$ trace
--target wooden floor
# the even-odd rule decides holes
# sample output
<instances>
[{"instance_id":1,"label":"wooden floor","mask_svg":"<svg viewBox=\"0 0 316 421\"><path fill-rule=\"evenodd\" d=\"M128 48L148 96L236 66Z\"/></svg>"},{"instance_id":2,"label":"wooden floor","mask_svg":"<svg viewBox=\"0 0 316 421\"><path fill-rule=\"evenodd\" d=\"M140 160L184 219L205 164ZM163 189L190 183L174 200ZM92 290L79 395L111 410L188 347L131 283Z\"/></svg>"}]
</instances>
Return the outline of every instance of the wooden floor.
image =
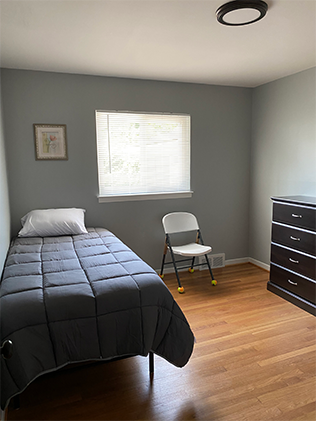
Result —
<instances>
[{"instance_id":1,"label":"wooden floor","mask_svg":"<svg viewBox=\"0 0 316 421\"><path fill-rule=\"evenodd\" d=\"M316 393L315 368L316 355L315 336L316 318L266 290L269 273L248 263L214 270L218 283L216 287L210 285L208 271L197 271L193 274L181 272L185 294L178 294L174 275L165 275L165 281L188 319L196 338L196 344L190 362L180 370L159 357L155 357L155 372L153 381L148 377L148 358L138 357L105 364L97 364L65 370L39 378L29 386L20 398L21 407L18 411L10 407L8 413L8 420L195 420L238 421L305 420L316 421L315 397Z\"/></svg>"}]
</instances>

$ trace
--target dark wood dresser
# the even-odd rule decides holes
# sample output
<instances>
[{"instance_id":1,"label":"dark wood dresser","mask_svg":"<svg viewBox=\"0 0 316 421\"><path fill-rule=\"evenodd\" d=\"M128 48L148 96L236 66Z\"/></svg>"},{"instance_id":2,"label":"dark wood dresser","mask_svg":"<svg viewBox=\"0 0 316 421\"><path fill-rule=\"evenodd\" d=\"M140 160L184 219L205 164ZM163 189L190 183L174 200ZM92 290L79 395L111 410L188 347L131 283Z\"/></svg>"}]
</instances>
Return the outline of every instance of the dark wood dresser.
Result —
<instances>
[{"instance_id":1,"label":"dark wood dresser","mask_svg":"<svg viewBox=\"0 0 316 421\"><path fill-rule=\"evenodd\" d=\"M288 196L284 197L272 197L273 203L272 232L270 274L270 279L267 286L269 290L314 315L316 315L316 197L300 196Z\"/></svg>"}]
</instances>

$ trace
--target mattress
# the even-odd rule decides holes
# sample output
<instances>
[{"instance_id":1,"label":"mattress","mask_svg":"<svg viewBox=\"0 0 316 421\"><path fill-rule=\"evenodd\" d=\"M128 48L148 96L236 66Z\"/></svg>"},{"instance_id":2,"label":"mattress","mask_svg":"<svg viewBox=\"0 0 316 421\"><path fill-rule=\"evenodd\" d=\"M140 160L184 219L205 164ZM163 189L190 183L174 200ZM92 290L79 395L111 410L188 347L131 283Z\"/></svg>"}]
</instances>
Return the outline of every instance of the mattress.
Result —
<instances>
[{"instance_id":1,"label":"mattress","mask_svg":"<svg viewBox=\"0 0 316 421\"><path fill-rule=\"evenodd\" d=\"M1 344L10 339L13 344L13 356L9 359L1 358L1 409L5 408L12 397L20 393L38 376L58 369L70 363L94 360L108 360L133 355L146 356L151 351L178 367L182 367L189 361L194 345L194 337L187 320L168 289L155 271L114 235L104 228L88 228L88 233L70 236L17 238L13 240L9 250L0 285Z\"/></svg>"}]
</instances>

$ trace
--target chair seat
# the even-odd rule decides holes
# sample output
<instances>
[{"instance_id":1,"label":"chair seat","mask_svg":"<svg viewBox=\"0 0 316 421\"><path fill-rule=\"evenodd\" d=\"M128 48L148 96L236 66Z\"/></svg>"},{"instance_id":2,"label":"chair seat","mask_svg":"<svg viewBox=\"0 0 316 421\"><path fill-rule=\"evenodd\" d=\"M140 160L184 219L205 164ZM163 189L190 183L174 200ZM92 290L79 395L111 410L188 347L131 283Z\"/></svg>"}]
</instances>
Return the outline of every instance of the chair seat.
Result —
<instances>
[{"instance_id":1,"label":"chair seat","mask_svg":"<svg viewBox=\"0 0 316 421\"><path fill-rule=\"evenodd\" d=\"M192 257L206 254L211 252L212 251L212 247L194 243L184 245L180 246L172 246L172 251L173 249L174 254L182 255L183 256Z\"/></svg>"}]
</instances>

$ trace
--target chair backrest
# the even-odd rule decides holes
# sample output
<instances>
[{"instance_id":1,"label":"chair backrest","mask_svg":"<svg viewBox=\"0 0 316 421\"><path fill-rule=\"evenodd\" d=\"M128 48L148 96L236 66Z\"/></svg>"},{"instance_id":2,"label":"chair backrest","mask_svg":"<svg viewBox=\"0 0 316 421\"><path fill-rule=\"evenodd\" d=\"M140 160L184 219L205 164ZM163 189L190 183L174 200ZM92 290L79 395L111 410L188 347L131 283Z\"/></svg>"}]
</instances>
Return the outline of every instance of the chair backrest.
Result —
<instances>
[{"instance_id":1,"label":"chair backrest","mask_svg":"<svg viewBox=\"0 0 316 421\"><path fill-rule=\"evenodd\" d=\"M173 212L175 213L170 213L164 216L162 220L163 227L166 234L178 233L183 232L197 230L199 229L198 223L196 218L193 214L184 212Z\"/></svg>"}]
</instances>

